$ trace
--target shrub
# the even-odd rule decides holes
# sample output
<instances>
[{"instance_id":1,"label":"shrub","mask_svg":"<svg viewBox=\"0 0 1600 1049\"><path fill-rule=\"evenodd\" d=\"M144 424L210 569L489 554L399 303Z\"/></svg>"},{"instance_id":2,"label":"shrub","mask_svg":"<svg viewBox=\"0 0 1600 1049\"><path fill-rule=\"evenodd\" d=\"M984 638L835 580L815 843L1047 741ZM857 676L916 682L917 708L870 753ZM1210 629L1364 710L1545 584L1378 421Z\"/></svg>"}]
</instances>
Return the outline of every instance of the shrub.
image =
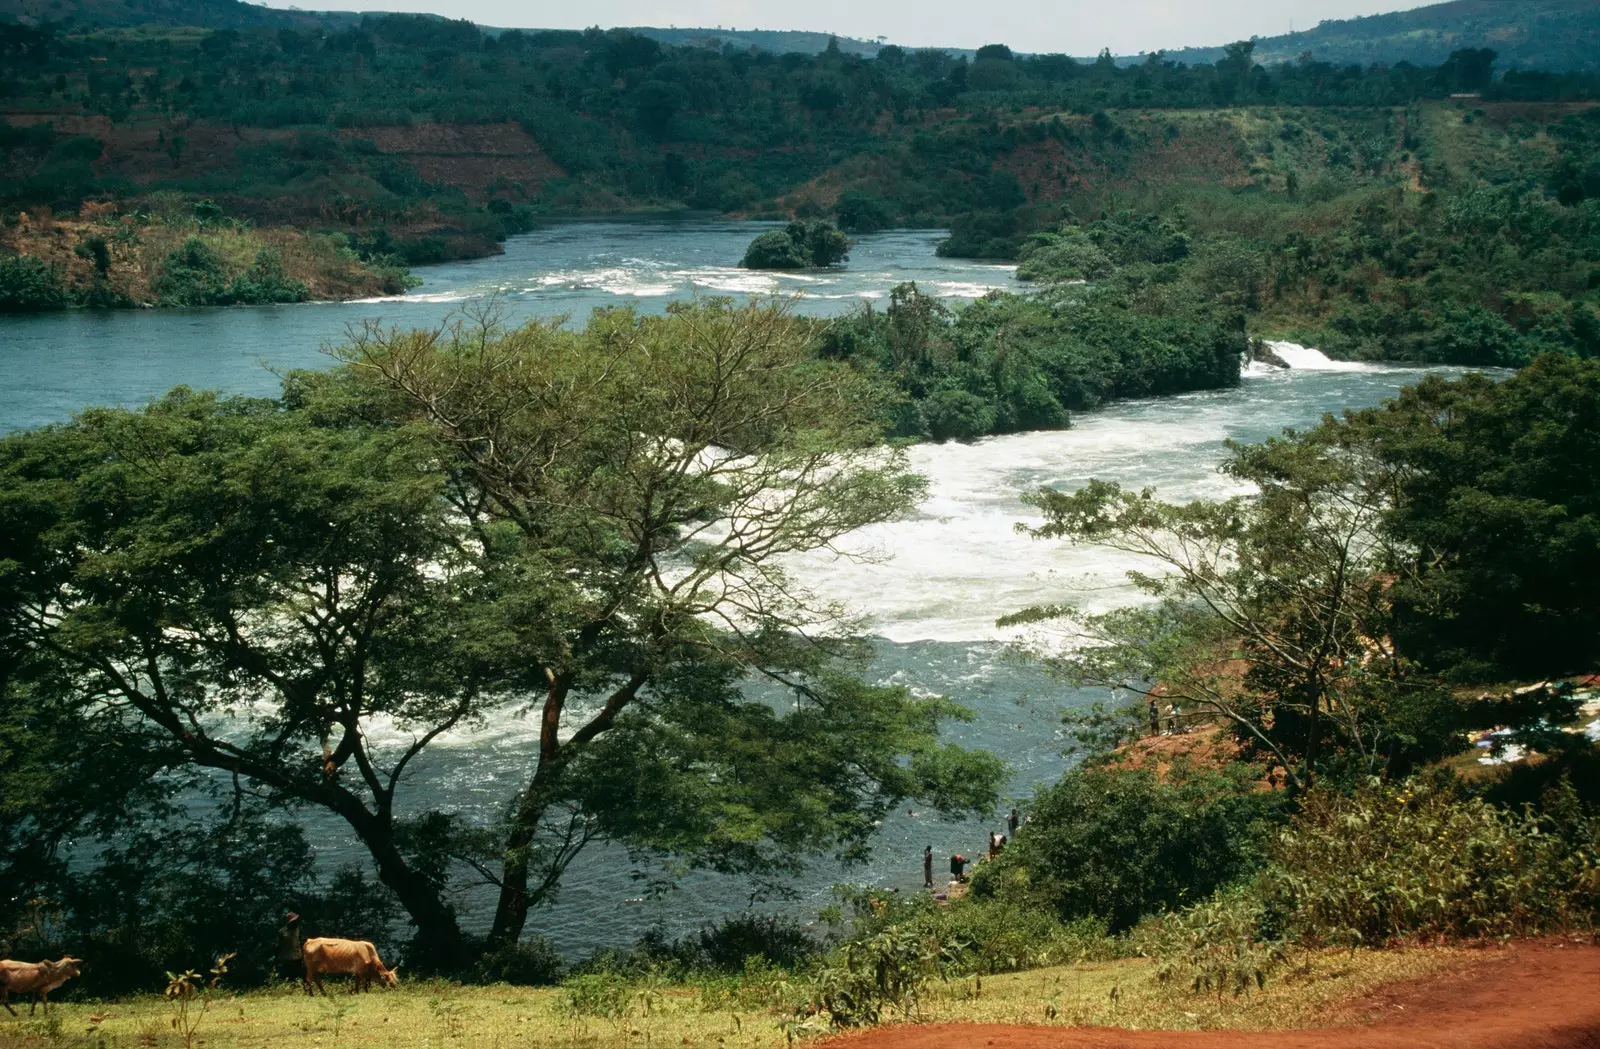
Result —
<instances>
[{"instance_id":1,"label":"shrub","mask_svg":"<svg viewBox=\"0 0 1600 1049\"><path fill-rule=\"evenodd\" d=\"M1262 940L1263 906L1259 897L1246 890L1223 891L1178 913L1149 921L1133 937L1142 952L1158 957L1157 976L1160 981L1184 981L1194 993L1215 992L1219 1000L1229 991L1236 996L1254 987L1264 987L1270 973L1287 960L1287 946L1282 940Z\"/></svg>"},{"instance_id":2,"label":"shrub","mask_svg":"<svg viewBox=\"0 0 1600 1049\"><path fill-rule=\"evenodd\" d=\"M820 945L801 925L792 919L774 915L745 914L731 917L700 932L692 954L693 967L730 972L742 972L750 959L755 958L780 966L795 967L814 959L820 954Z\"/></svg>"},{"instance_id":3,"label":"shrub","mask_svg":"<svg viewBox=\"0 0 1600 1049\"><path fill-rule=\"evenodd\" d=\"M923 409L930 435L936 440L970 440L991 432L996 420L995 407L982 398L962 389L942 389L926 399Z\"/></svg>"},{"instance_id":4,"label":"shrub","mask_svg":"<svg viewBox=\"0 0 1600 1049\"><path fill-rule=\"evenodd\" d=\"M855 190L847 190L840 195L836 204L835 211L840 229L850 233L869 233L878 231L892 225L894 218L891 206L881 198Z\"/></svg>"},{"instance_id":5,"label":"shrub","mask_svg":"<svg viewBox=\"0 0 1600 1049\"><path fill-rule=\"evenodd\" d=\"M0 257L0 313L32 312L62 309L67 305L66 291L60 266L30 255L19 255L12 257Z\"/></svg>"},{"instance_id":6,"label":"shrub","mask_svg":"<svg viewBox=\"0 0 1600 1049\"><path fill-rule=\"evenodd\" d=\"M1313 794L1273 848L1273 864L1261 886L1266 900L1289 932L1310 943L1380 945L1398 938L1520 936L1592 924L1600 913L1600 820L1587 814L1566 782L1547 794L1542 807L1515 814L1449 788L1436 788L1414 780L1401 785L1368 789L1347 797Z\"/></svg>"},{"instance_id":7,"label":"shrub","mask_svg":"<svg viewBox=\"0 0 1600 1049\"><path fill-rule=\"evenodd\" d=\"M743 268L760 269L802 269L811 266L810 258L801 245L797 244L785 231L774 230L760 234L751 242L740 264Z\"/></svg>"},{"instance_id":8,"label":"shrub","mask_svg":"<svg viewBox=\"0 0 1600 1049\"><path fill-rule=\"evenodd\" d=\"M310 297L308 288L302 281L289 277L283 267L281 256L276 248L263 248L258 253L253 265L247 272L230 283L225 296L228 301L240 304L265 304L303 302Z\"/></svg>"},{"instance_id":9,"label":"shrub","mask_svg":"<svg viewBox=\"0 0 1600 1049\"><path fill-rule=\"evenodd\" d=\"M228 281L220 257L198 237L190 237L164 260L159 274L151 284L161 306L201 306L225 304L228 300Z\"/></svg>"},{"instance_id":10,"label":"shrub","mask_svg":"<svg viewBox=\"0 0 1600 1049\"><path fill-rule=\"evenodd\" d=\"M822 220L798 220L789 223L783 230L774 230L761 234L750 244L740 266L753 269L795 269L832 266L848 259L849 240L833 224Z\"/></svg>"},{"instance_id":11,"label":"shrub","mask_svg":"<svg viewBox=\"0 0 1600 1049\"><path fill-rule=\"evenodd\" d=\"M893 1011L909 1017L917 1012L923 987L938 971L942 947L937 937L910 925L897 925L848 941L837 948L828 965L818 972L814 984L814 1005L827 1013L835 1027L848 1027L877 1024Z\"/></svg>"},{"instance_id":12,"label":"shrub","mask_svg":"<svg viewBox=\"0 0 1600 1049\"><path fill-rule=\"evenodd\" d=\"M1282 816L1283 794L1257 789L1258 768L1240 764L1214 771L1177 764L1163 776L1147 769L1108 765L1081 767L1036 795L1028 828L997 862L980 867L973 880L973 893L1025 906L1048 906L1063 920L1103 915L1114 932L1130 929L1144 916L1204 899L1220 887L1255 873L1264 860L1271 830Z\"/></svg>"},{"instance_id":13,"label":"shrub","mask_svg":"<svg viewBox=\"0 0 1600 1049\"><path fill-rule=\"evenodd\" d=\"M1030 239L1021 252L1017 273L1017 279L1028 281L1049 281L1096 280L1109 274L1113 268L1112 260L1086 237L1045 235L1039 238Z\"/></svg>"},{"instance_id":14,"label":"shrub","mask_svg":"<svg viewBox=\"0 0 1600 1049\"><path fill-rule=\"evenodd\" d=\"M473 981L487 983L499 982L528 986L542 986L559 982L564 966L563 961L550 941L540 936L499 947L481 956L471 972Z\"/></svg>"},{"instance_id":15,"label":"shrub","mask_svg":"<svg viewBox=\"0 0 1600 1049\"><path fill-rule=\"evenodd\" d=\"M941 967L946 975L994 974L1086 960L1112 958L1120 951L1103 918L1093 916L1064 924L1050 909L970 896L941 906L924 893L906 897L866 892L854 897L856 916L853 933L857 939L892 929L910 932L939 948Z\"/></svg>"}]
</instances>

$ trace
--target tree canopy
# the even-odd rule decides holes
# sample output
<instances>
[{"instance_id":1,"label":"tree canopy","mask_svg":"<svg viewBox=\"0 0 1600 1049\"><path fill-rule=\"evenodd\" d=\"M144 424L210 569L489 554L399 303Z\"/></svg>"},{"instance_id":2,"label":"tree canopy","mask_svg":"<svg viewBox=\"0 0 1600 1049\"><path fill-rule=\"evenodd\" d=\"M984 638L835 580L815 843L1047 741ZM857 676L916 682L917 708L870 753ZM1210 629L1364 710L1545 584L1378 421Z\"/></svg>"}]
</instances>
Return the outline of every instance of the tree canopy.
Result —
<instances>
[{"instance_id":1,"label":"tree canopy","mask_svg":"<svg viewBox=\"0 0 1600 1049\"><path fill-rule=\"evenodd\" d=\"M48 678L50 703L92 715L172 769L237 779L273 807L322 807L347 823L418 930L418 964L459 968L484 930L454 913L451 888L464 877L490 880L502 896L488 942L506 949L520 938L529 908L557 891L573 857L597 839L676 856L688 866L761 875L792 872L813 856L861 856L878 818L908 797L954 812L990 803L1002 768L996 759L941 743L938 726L962 708L860 679L865 653L846 611L813 601L783 567L787 555L825 547L861 525L894 517L915 503L922 483L879 438L874 387L851 369L811 358L803 330L779 308L708 303L649 320L624 311L600 314L580 333L538 324L505 331L489 317L427 332L368 330L343 349L345 368L287 378L280 399L220 398L179 389L141 411L104 410L0 442L0 606L16 669L4 682L9 694ZM519 782L506 786L504 822L441 812L408 786L407 770L440 735L523 711L532 717Z\"/></svg>"}]
</instances>

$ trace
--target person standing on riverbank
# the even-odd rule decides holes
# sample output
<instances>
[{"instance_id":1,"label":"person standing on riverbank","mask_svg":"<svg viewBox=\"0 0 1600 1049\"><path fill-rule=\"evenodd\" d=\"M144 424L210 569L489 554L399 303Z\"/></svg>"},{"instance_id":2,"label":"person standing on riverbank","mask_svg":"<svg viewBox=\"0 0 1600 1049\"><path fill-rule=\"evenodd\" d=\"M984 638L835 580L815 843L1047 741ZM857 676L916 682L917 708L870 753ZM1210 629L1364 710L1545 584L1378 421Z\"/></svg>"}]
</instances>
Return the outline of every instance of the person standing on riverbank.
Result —
<instances>
[{"instance_id":1,"label":"person standing on riverbank","mask_svg":"<svg viewBox=\"0 0 1600 1049\"><path fill-rule=\"evenodd\" d=\"M1013 806L1010 811L1007 817L1008 837L1014 838L1017 832L1019 824L1019 814L1017 808Z\"/></svg>"},{"instance_id":2,"label":"person standing on riverbank","mask_svg":"<svg viewBox=\"0 0 1600 1049\"><path fill-rule=\"evenodd\" d=\"M300 926L300 915L291 911L286 914L284 922L277 931L277 945L274 968L280 978L290 981L304 979L303 950L303 933Z\"/></svg>"},{"instance_id":3,"label":"person standing on riverbank","mask_svg":"<svg viewBox=\"0 0 1600 1049\"><path fill-rule=\"evenodd\" d=\"M1150 698L1148 705L1148 713L1151 736L1157 736L1161 734L1161 718L1158 706L1154 698Z\"/></svg>"}]
</instances>

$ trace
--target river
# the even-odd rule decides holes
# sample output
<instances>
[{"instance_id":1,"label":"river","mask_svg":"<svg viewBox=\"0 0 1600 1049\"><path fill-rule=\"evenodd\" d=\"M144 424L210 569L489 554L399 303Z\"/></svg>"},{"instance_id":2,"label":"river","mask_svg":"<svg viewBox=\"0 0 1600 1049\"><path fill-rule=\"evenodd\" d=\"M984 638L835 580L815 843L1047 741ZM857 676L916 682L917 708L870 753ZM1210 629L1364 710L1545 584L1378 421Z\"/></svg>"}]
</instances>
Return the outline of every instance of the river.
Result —
<instances>
[{"instance_id":1,"label":"river","mask_svg":"<svg viewBox=\"0 0 1600 1049\"><path fill-rule=\"evenodd\" d=\"M1122 564L1102 553L1033 542L1013 529L1030 515L1019 496L1040 485L1074 486L1096 476L1179 499L1227 494L1230 483L1215 471L1228 439L1251 441L1314 423L1326 412L1376 404L1418 376L1413 368L1332 363L1313 351L1289 351L1291 371L1251 367L1238 388L1118 404L1076 417L1073 429L913 448L913 461L931 481L930 497L913 517L857 535L855 548L872 559L809 560L796 567L810 585L866 614L879 641L875 678L954 697L976 710L977 720L951 729L951 738L1001 754L1014 769L1007 795L1021 799L1068 767L1060 714L1102 697L1063 687L1010 654L995 617L1031 604L1067 600L1102 609L1131 599ZM746 243L769 224L723 222L609 222L559 224L507 242L505 255L419 271L425 284L406 298L262 308L62 314L0 320L0 431L57 421L92 403L139 403L177 384L255 394L275 392L274 369L326 366L322 346L339 339L346 326L374 316L401 327L434 324L468 300L497 293L511 317L582 316L597 306L631 304L651 312L692 295L798 294L802 312L831 316L881 298L905 279L952 301L1015 285L1010 268L935 257L936 232L894 232L860 238L847 269L828 274L758 275L733 268ZM676 935L746 906L751 888L739 880L692 874L665 896L643 899L633 866L620 849L594 850L575 864L559 900L530 923L570 956L630 941L654 926ZM524 721L512 721L442 739L417 766L409 791L474 816L490 817L522 776L533 729ZM952 823L901 811L885 822L869 863L845 872L826 862L793 884L792 912L809 917L830 900L829 886L847 878L912 890L919 886L921 850L977 852L1000 819ZM309 825L322 859L331 865L362 858L342 827L317 817ZM469 916L483 914L484 893L464 890L459 904Z\"/></svg>"}]
</instances>

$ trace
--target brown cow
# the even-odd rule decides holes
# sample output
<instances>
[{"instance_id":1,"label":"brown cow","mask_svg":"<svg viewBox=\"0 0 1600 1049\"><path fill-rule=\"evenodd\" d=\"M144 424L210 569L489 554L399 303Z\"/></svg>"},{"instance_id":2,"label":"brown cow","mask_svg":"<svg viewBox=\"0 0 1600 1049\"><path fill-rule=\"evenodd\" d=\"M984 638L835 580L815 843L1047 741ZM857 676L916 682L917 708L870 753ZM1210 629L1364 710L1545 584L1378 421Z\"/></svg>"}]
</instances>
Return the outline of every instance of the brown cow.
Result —
<instances>
[{"instance_id":1,"label":"brown cow","mask_svg":"<svg viewBox=\"0 0 1600 1049\"><path fill-rule=\"evenodd\" d=\"M8 1000L11 993L35 992L36 998L30 1006L30 1017L42 1001L48 1014L48 993L64 984L67 980L80 974L81 959L65 956L58 960L29 963L0 959L0 1001L13 1016L18 1015Z\"/></svg>"},{"instance_id":2,"label":"brown cow","mask_svg":"<svg viewBox=\"0 0 1600 1049\"><path fill-rule=\"evenodd\" d=\"M365 991L375 979L390 987L398 986L397 969L392 970L384 966L372 942L336 938L310 938L303 942L302 955L306 969L305 984L308 995L314 995L313 986L327 994L320 978L322 974L343 973L353 975L356 990Z\"/></svg>"}]
</instances>

